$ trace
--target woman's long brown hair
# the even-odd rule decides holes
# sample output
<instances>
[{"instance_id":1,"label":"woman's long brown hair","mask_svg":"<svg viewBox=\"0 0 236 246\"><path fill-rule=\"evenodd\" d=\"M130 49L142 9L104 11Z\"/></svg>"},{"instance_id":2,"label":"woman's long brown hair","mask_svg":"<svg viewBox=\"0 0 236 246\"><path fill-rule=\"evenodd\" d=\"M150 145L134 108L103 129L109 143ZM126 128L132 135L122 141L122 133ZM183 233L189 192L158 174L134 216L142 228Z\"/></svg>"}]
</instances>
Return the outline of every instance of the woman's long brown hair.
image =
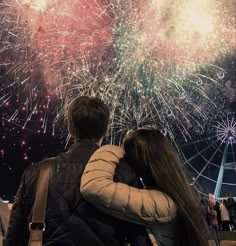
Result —
<instances>
[{"instance_id":1,"label":"woman's long brown hair","mask_svg":"<svg viewBox=\"0 0 236 246\"><path fill-rule=\"evenodd\" d=\"M129 133L124 141L124 148L126 153L126 157L133 167L138 176L142 177L147 188L152 187L159 189L171 197L175 202L178 208L178 212L182 219L184 224L183 232L184 238L183 246L203 246L208 245L206 238L206 223L202 215L200 207L200 199L198 195L189 184L184 170L177 156L176 152L167 138L162 135L162 133L157 130L151 129L140 129Z\"/></svg>"}]
</instances>

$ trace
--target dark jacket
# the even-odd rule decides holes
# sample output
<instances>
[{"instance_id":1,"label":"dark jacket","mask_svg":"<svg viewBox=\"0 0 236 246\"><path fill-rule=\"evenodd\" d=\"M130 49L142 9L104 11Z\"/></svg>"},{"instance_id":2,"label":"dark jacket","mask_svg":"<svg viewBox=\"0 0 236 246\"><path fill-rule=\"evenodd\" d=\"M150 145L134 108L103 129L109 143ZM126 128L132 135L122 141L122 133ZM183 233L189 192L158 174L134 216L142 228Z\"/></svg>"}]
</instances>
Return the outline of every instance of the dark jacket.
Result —
<instances>
[{"instance_id":1,"label":"dark jacket","mask_svg":"<svg viewBox=\"0 0 236 246\"><path fill-rule=\"evenodd\" d=\"M52 170L50 177L46 216L46 231L44 232L43 245L47 246L51 245L64 246L90 246L88 245L99 246L110 245L115 246L124 244L123 240L125 236L130 237L133 241L135 245L146 245L148 242L144 228L118 220L102 213L92 206L87 203L80 194L80 182L83 171L87 162L92 154L99 146L94 143L86 142L79 142L70 147L68 152L61 154L53 159L52 164ZM36 183L41 162L28 168L23 175L21 182L12 211L7 236L6 246L26 246L28 241L29 235L28 225L31 221L32 215L32 207L34 202L36 187ZM135 185L137 181L133 172L127 163L122 162L117 170L115 179L130 185Z\"/></svg>"},{"instance_id":2,"label":"dark jacket","mask_svg":"<svg viewBox=\"0 0 236 246\"><path fill-rule=\"evenodd\" d=\"M234 227L236 227L236 204L235 200L231 197L230 197L228 198L227 199L226 206L228 210L230 218L230 220Z\"/></svg>"},{"instance_id":3,"label":"dark jacket","mask_svg":"<svg viewBox=\"0 0 236 246\"><path fill-rule=\"evenodd\" d=\"M227 197L226 203L226 207L228 210L231 216L233 214L235 217L236 215L236 204L235 200L231 197L229 197L228 199Z\"/></svg>"}]
</instances>

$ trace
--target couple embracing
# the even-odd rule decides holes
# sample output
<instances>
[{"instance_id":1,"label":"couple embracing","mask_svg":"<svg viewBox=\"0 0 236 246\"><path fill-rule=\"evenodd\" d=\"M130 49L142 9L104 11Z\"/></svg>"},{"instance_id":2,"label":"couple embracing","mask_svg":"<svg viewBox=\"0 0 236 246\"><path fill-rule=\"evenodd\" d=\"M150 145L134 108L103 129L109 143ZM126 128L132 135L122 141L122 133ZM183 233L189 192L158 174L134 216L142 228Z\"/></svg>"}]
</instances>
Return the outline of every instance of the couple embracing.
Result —
<instances>
[{"instance_id":1,"label":"couple embracing","mask_svg":"<svg viewBox=\"0 0 236 246\"><path fill-rule=\"evenodd\" d=\"M43 245L48 246L55 245L60 246L119 246L128 245L143 246L147 245L180 246L201 246L208 245L205 235L205 222L201 214L199 197L188 183L185 173L175 151L165 136L155 129L140 129L129 132L124 140L123 148L110 145L101 146L104 137L109 132L109 119L110 115L108 107L99 99L94 97L81 96L74 99L67 108L66 117L69 131L74 140L74 144L70 147L68 151L50 159L51 163L45 222L46 226L43 236ZM28 226L32 219L32 213L40 167L46 160L42 161L29 167L23 174L13 207L6 239L6 246L27 246L29 239L29 231Z\"/></svg>"}]
</instances>

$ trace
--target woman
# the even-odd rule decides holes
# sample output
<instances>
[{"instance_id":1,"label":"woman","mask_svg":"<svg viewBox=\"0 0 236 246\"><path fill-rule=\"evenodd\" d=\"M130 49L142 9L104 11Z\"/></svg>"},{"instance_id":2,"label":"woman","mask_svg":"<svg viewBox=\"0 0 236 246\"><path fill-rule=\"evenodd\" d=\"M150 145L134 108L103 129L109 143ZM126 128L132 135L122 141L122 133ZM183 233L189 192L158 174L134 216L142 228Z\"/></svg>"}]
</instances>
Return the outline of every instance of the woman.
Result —
<instances>
[{"instance_id":1,"label":"woman","mask_svg":"<svg viewBox=\"0 0 236 246\"><path fill-rule=\"evenodd\" d=\"M138 224L144 225L151 230L157 242L157 245L174 246L201 246L208 245L205 239L205 222L203 217L199 208L200 201L192 188L188 184L185 174L175 152L167 139L158 130L148 129L139 129L128 134L124 142L125 157L132 166L146 189L139 189L131 187L121 183L117 183L113 181L113 177L116 166L124 154L123 150L119 147L110 145L104 146L96 151L91 158L84 171L81 183L81 192L85 199L104 212L118 218Z\"/></svg>"}]
</instances>

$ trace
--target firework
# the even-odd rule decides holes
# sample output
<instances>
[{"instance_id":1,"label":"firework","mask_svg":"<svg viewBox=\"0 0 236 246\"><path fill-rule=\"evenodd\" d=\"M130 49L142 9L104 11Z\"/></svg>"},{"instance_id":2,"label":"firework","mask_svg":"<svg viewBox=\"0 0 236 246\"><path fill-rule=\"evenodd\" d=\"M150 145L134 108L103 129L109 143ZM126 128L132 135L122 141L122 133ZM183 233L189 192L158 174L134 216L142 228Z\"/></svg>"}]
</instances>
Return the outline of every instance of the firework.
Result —
<instances>
[{"instance_id":1,"label":"firework","mask_svg":"<svg viewBox=\"0 0 236 246\"><path fill-rule=\"evenodd\" d=\"M219 61L232 54L235 48L235 43L233 39L235 32L235 12L234 1L192 1L183 0L173 1L140 0L124 1L90 0L72 1L48 0L41 1L31 0L6 0L1 2L1 22L0 65L2 77L2 82L0 92L0 103L3 114L3 119L11 123L36 132L50 132L54 135L61 131L64 105L73 97L79 95L92 95L101 97L110 106L112 113L113 130L111 134L112 138L136 126L161 126L162 131L170 133L173 137L178 132L186 140L191 138L191 130L203 131L205 122L209 116L206 107L216 108L218 102L212 102L208 95L209 87L219 87L227 71L219 65Z\"/></svg>"}]
</instances>

